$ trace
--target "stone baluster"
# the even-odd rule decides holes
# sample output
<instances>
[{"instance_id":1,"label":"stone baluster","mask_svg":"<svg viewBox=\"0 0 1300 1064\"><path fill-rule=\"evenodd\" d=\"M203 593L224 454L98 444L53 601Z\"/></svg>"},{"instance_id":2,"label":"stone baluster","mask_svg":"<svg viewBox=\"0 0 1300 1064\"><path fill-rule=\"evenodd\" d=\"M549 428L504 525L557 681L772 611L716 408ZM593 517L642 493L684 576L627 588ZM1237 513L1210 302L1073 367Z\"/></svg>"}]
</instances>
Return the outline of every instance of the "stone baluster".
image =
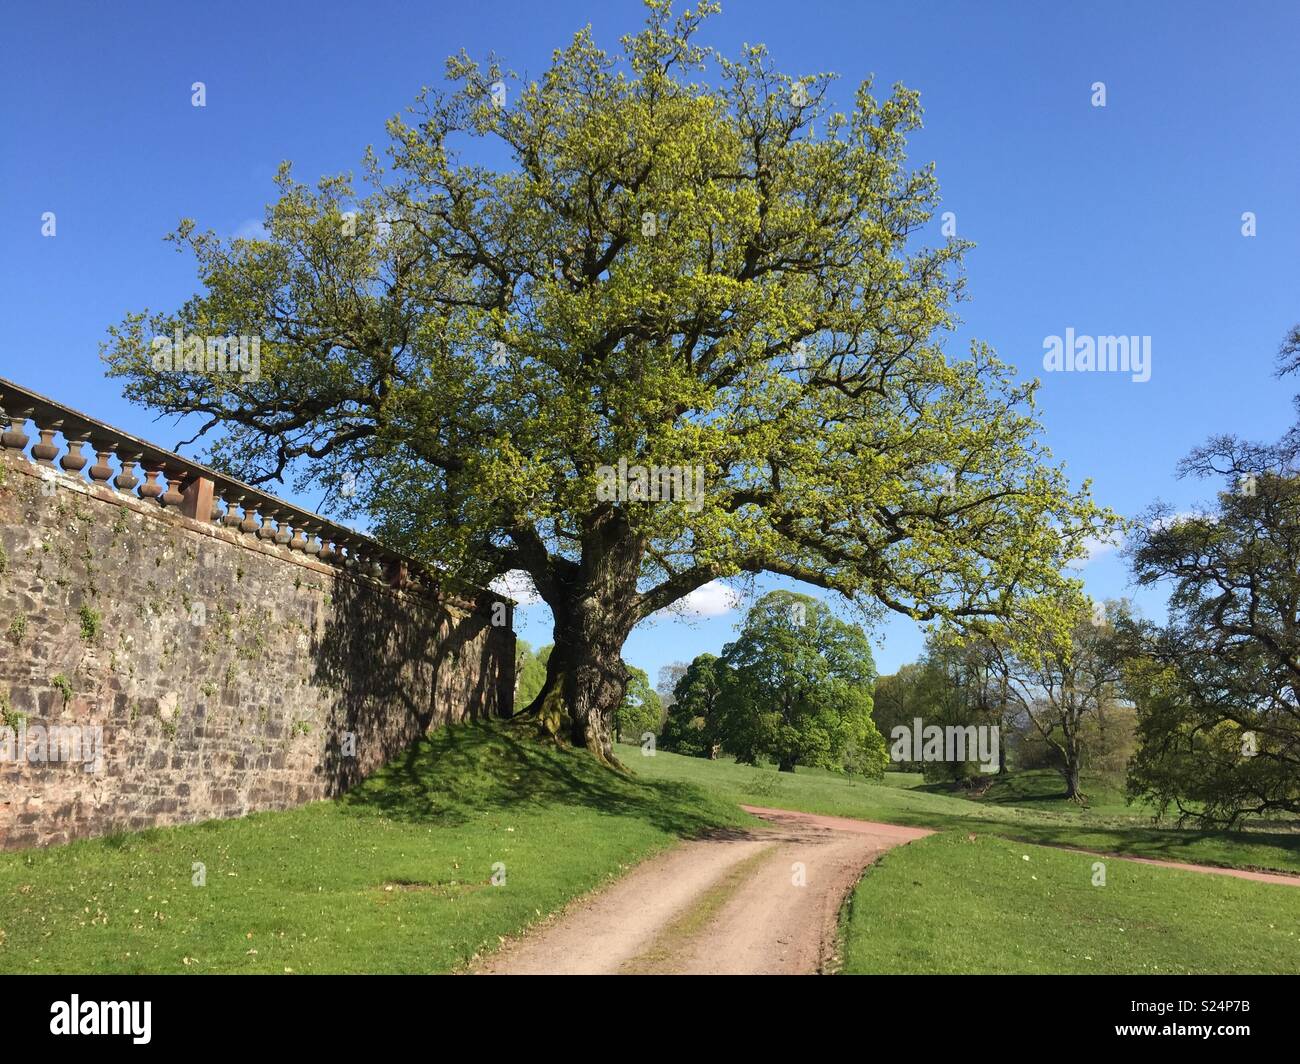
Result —
<instances>
[{"instance_id":1,"label":"stone baluster","mask_svg":"<svg viewBox=\"0 0 1300 1064\"><path fill-rule=\"evenodd\" d=\"M291 516L283 511L277 511L276 515L277 525L274 541L277 546L288 546L291 542L293 537L291 529Z\"/></svg>"},{"instance_id":2,"label":"stone baluster","mask_svg":"<svg viewBox=\"0 0 1300 1064\"><path fill-rule=\"evenodd\" d=\"M26 462L26 448L30 439L25 430L27 421L31 415L30 408L17 408L9 407L0 419L0 423L6 427L0 435L0 448L14 452Z\"/></svg>"},{"instance_id":3,"label":"stone baluster","mask_svg":"<svg viewBox=\"0 0 1300 1064\"><path fill-rule=\"evenodd\" d=\"M353 571L356 575L361 576L369 575L371 561L368 551L368 546L362 542L357 542L353 544L352 550L355 555L356 561L353 567Z\"/></svg>"},{"instance_id":4,"label":"stone baluster","mask_svg":"<svg viewBox=\"0 0 1300 1064\"><path fill-rule=\"evenodd\" d=\"M319 557L323 555L323 546L320 536L320 526L313 522L305 524L306 534L303 550L308 556Z\"/></svg>"},{"instance_id":5,"label":"stone baluster","mask_svg":"<svg viewBox=\"0 0 1300 1064\"><path fill-rule=\"evenodd\" d=\"M113 481L113 485L120 491L127 493L133 491L140 482L134 473L134 469L143 457L139 452L120 452L118 456L121 466L121 470Z\"/></svg>"},{"instance_id":6,"label":"stone baluster","mask_svg":"<svg viewBox=\"0 0 1300 1064\"><path fill-rule=\"evenodd\" d=\"M248 534L256 535L260 533L261 525L256 507L253 505L256 500L245 497L240 499L243 511L243 518L238 527L241 532Z\"/></svg>"},{"instance_id":7,"label":"stone baluster","mask_svg":"<svg viewBox=\"0 0 1300 1064\"><path fill-rule=\"evenodd\" d=\"M337 565L341 560L333 533L322 528L320 549L318 555L320 560L327 563Z\"/></svg>"},{"instance_id":8,"label":"stone baluster","mask_svg":"<svg viewBox=\"0 0 1300 1064\"><path fill-rule=\"evenodd\" d=\"M89 427L69 425L64 427L64 435L67 446L67 452L60 460L59 464L65 471L74 476L78 476L88 463L89 459L82 453L82 448L89 440Z\"/></svg>"},{"instance_id":9,"label":"stone baluster","mask_svg":"<svg viewBox=\"0 0 1300 1064\"><path fill-rule=\"evenodd\" d=\"M62 426L62 420L50 421L42 417L36 422L39 437L39 441L32 448L32 456L38 465L55 468L54 459L59 453L59 447L53 442L55 436Z\"/></svg>"},{"instance_id":10,"label":"stone baluster","mask_svg":"<svg viewBox=\"0 0 1300 1064\"><path fill-rule=\"evenodd\" d=\"M262 523L257 533L260 540L267 541L274 541L277 533L273 523L279 511L272 506L265 506L260 509Z\"/></svg>"},{"instance_id":11,"label":"stone baluster","mask_svg":"<svg viewBox=\"0 0 1300 1064\"><path fill-rule=\"evenodd\" d=\"M163 494L163 488L158 482L159 475L163 472L164 466L160 463L150 460L142 463L142 467L145 473L145 482L140 485L139 494L141 498L151 501L158 501Z\"/></svg>"},{"instance_id":12,"label":"stone baluster","mask_svg":"<svg viewBox=\"0 0 1300 1064\"><path fill-rule=\"evenodd\" d=\"M96 436L92 438L92 446L96 456L96 461L88 471L91 480L96 483L109 486L114 473L110 460L114 454L116 447L115 443L109 438Z\"/></svg>"},{"instance_id":13,"label":"stone baluster","mask_svg":"<svg viewBox=\"0 0 1300 1064\"><path fill-rule=\"evenodd\" d=\"M305 553L308 544L307 523L303 521L295 521L294 526L294 534L289 544L290 549L294 551Z\"/></svg>"},{"instance_id":14,"label":"stone baluster","mask_svg":"<svg viewBox=\"0 0 1300 1064\"><path fill-rule=\"evenodd\" d=\"M182 468L173 465L169 465L163 468L167 479L167 490L161 497L162 504L169 509L180 509L185 500L184 491L187 482L191 476Z\"/></svg>"},{"instance_id":15,"label":"stone baluster","mask_svg":"<svg viewBox=\"0 0 1300 1064\"><path fill-rule=\"evenodd\" d=\"M244 498L243 494L233 492L222 496L226 506L226 508L222 521L223 527L238 529L241 521L240 511Z\"/></svg>"}]
</instances>

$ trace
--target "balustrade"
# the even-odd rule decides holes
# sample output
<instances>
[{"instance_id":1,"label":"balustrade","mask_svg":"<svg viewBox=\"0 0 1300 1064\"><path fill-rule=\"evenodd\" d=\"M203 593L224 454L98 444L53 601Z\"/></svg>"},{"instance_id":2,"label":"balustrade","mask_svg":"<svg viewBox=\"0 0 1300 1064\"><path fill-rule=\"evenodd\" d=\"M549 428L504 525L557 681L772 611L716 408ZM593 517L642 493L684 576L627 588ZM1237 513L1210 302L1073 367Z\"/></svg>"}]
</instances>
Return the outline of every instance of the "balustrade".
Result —
<instances>
[{"instance_id":1,"label":"balustrade","mask_svg":"<svg viewBox=\"0 0 1300 1064\"><path fill-rule=\"evenodd\" d=\"M154 445L0 378L0 456L43 467L96 489L134 497L161 510L230 532L271 554L300 555L363 578L384 581L395 587L440 596L448 580L383 547L377 541L177 454ZM480 602L484 591L452 583L464 599ZM34 426L35 438L28 431L28 422Z\"/></svg>"}]
</instances>

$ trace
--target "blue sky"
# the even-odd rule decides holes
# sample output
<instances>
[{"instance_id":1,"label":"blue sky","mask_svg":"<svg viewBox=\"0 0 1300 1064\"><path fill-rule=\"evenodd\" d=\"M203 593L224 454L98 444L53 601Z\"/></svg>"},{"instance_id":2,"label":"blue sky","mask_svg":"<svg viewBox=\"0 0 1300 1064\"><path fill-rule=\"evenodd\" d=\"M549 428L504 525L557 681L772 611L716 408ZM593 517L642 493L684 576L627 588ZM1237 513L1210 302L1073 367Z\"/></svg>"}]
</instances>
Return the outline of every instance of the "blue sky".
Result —
<instances>
[{"instance_id":1,"label":"blue sky","mask_svg":"<svg viewBox=\"0 0 1300 1064\"><path fill-rule=\"evenodd\" d=\"M958 354L976 337L1026 373L1045 377L1040 397L1047 442L1076 480L1091 476L1099 501L1132 515L1159 496L1181 508L1209 495L1209 486L1175 480L1175 462L1212 431L1274 438L1291 422L1293 384L1271 378L1272 359L1285 330L1300 319L1300 82L1294 66L1300 7L1290 3L1114 3L1064 4L731 0L703 32L704 40L734 54L741 42L764 42L787 73L837 72L841 100L870 72L882 91L897 80L921 92L927 122L910 147L915 162L933 161L959 233L978 244L967 260L970 296L950 349ZM193 291L193 263L160 240L185 215L223 233L246 231L259 221L279 161L292 159L299 179L358 168L366 145L384 145L383 122L441 76L443 58L463 47L478 58L494 50L517 72L536 75L576 28L588 23L606 48L643 22L636 0L442 5L415 3L36 4L10 1L0 14L5 59L0 72L0 303L7 331L0 343L0 374L169 447L182 434L125 403L97 360L105 329L129 310L172 308ZM1151 336L1151 379L1142 384L1115 373L1042 373L1043 339L1069 328L1080 334ZM731 610L690 623L658 622L634 633L624 656L654 675L661 664L722 647L740 614ZM875 632L878 664L884 673L917 656L922 636L900 619ZM1104 553L1081 570L1095 597L1130 593L1121 560ZM549 641L549 613L537 605L520 613L518 629L535 645ZM207 107L190 106L194 81L206 83ZM57 236L40 235L45 211L57 215ZM1241 216L1255 213L1257 236L1243 237ZM1106 84L1106 107L1091 106L1097 81ZM1159 596L1141 596L1142 608L1158 614Z\"/></svg>"}]
</instances>

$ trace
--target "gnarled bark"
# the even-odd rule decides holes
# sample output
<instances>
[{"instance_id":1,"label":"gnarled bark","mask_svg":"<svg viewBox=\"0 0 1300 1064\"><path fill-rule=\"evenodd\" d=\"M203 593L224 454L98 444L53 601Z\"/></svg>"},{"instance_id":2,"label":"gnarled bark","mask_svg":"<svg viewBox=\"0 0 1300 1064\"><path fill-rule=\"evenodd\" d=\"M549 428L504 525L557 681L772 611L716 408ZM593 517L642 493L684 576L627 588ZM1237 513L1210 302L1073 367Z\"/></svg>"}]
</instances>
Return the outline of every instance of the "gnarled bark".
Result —
<instances>
[{"instance_id":1,"label":"gnarled bark","mask_svg":"<svg viewBox=\"0 0 1300 1064\"><path fill-rule=\"evenodd\" d=\"M585 578L575 586L560 586L552 579L548 600L555 617L554 642L543 687L532 703L516 716L536 715L543 729L555 736L566 736L573 745L586 748L603 763L619 767L613 748L612 719L623 700L630 678L620 653L635 621L636 577L639 567L639 545L633 540L609 545L577 574Z\"/></svg>"}]
</instances>

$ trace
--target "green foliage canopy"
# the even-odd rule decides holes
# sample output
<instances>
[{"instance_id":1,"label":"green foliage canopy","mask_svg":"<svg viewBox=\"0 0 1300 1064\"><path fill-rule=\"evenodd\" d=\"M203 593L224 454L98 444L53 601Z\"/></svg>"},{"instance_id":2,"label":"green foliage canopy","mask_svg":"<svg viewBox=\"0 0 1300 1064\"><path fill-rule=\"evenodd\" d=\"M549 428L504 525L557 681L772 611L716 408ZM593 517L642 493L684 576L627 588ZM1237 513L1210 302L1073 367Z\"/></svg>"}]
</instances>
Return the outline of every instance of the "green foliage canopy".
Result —
<instances>
[{"instance_id":1,"label":"green foliage canopy","mask_svg":"<svg viewBox=\"0 0 1300 1064\"><path fill-rule=\"evenodd\" d=\"M696 42L699 23L718 9L707 0L676 17L664 0L647 0L648 22L612 56L581 30L538 79L521 84L503 68L458 55L447 62L450 90L425 89L408 116L391 119L388 165L368 151L364 195L345 174L304 186L283 166L261 239L225 239L184 220L171 238L196 257L201 290L170 313L135 312L111 330L103 355L130 398L166 413L199 415L202 430L219 429L208 460L254 483L294 476L299 487L326 486L336 507L366 513L383 540L477 583L523 569L555 616L555 654L545 684L559 694L576 740L609 758L608 724L627 687L618 654L633 626L711 581L767 571L838 592L865 606L957 622L1010 613L1021 598L1060 591L1062 569L1111 519L1049 463L1034 410L1035 381L1022 381L983 344L952 360L941 348L962 291L960 240L927 247L922 238L940 197L932 166L907 167L906 137L922 123L918 94L900 86L879 100L866 80L842 112L831 104L829 74L782 75L760 45L729 59ZM151 339L177 330L199 336L260 337L260 373L156 364ZM601 478L620 463L701 470L705 491L692 503L600 498Z\"/></svg>"},{"instance_id":2,"label":"green foliage canopy","mask_svg":"<svg viewBox=\"0 0 1300 1064\"><path fill-rule=\"evenodd\" d=\"M746 763L769 757L787 772L799 764L838 769L851 765L865 775L880 776L887 762L886 744L871 719L872 691L876 675L869 644L861 628L841 621L824 604L810 596L778 590L764 596L750 609L738 639L725 647L720 660L725 670L719 726L724 747Z\"/></svg>"}]
</instances>

